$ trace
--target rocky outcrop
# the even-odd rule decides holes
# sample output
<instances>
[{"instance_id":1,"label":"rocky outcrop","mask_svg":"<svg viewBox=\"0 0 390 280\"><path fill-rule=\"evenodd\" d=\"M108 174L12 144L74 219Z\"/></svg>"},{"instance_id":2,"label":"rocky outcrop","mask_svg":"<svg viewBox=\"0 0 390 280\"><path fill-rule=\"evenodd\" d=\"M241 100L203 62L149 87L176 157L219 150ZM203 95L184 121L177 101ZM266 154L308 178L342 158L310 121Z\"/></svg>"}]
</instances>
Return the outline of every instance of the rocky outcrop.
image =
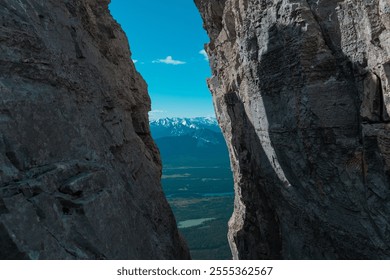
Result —
<instances>
[{"instance_id":1,"label":"rocky outcrop","mask_svg":"<svg viewBox=\"0 0 390 280\"><path fill-rule=\"evenodd\" d=\"M385 0L329 0L290 0L195 0L211 40L207 48L213 75L208 81L218 118L228 144L235 180L236 199L234 213L229 223L229 239L235 259L390 259L390 21L390 3Z\"/></svg>"},{"instance_id":2,"label":"rocky outcrop","mask_svg":"<svg viewBox=\"0 0 390 280\"><path fill-rule=\"evenodd\" d=\"M109 0L74 0L56 1L2 0L0 4L0 225L0 259L178 259L190 257L187 248L179 236L174 218L160 187L161 164L158 152L150 135L147 113L150 108L147 86L132 64L127 40L122 30L109 14L108 7Z\"/></svg>"}]
</instances>

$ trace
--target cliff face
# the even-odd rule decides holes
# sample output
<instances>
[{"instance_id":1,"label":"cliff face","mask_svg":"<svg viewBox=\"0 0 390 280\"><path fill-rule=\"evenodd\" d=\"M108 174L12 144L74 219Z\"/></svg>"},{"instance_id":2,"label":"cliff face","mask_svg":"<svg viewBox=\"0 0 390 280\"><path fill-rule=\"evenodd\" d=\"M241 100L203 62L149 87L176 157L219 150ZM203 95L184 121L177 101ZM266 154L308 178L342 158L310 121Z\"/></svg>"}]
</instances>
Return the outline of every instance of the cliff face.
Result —
<instances>
[{"instance_id":1,"label":"cliff face","mask_svg":"<svg viewBox=\"0 0 390 280\"><path fill-rule=\"evenodd\" d=\"M386 0L343 0L318 1L288 0L195 0L211 40L207 48L213 73L208 82L211 89L218 118L228 144L235 178L236 201L234 213L229 223L229 238L234 258L239 259L273 258L298 259L390 258L390 116L390 3Z\"/></svg>"},{"instance_id":2,"label":"cliff face","mask_svg":"<svg viewBox=\"0 0 390 280\"><path fill-rule=\"evenodd\" d=\"M188 250L178 233L173 215L166 201L160 186L161 164L158 152L150 135L147 113L150 108L147 86L132 64L127 39L118 24L111 17L108 10L109 0L74 0L56 1L2 0L0 4L0 225L0 259L180 259L189 257Z\"/></svg>"}]
</instances>

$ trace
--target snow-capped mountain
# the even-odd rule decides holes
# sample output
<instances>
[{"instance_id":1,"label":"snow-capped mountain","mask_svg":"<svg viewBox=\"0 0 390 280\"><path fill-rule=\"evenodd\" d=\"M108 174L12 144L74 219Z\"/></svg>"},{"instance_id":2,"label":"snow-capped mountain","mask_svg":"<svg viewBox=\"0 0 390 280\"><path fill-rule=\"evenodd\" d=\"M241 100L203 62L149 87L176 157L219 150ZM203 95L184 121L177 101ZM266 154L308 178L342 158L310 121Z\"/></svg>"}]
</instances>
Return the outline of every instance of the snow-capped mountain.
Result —
<instances>
[{"instance_id":1,"label":"snow-capped mountain","mask_svg":"<svg viewBox=\"0 0 390 280\"><path fill-rule=\"evenodd\" d=\"M152 135L160 151L164 164L182 164L186 165L207 164L224 164L228 163L228 154L225 141L216 119L207 117L200 117L196 118L165 118L151 121L150 126Z\"/></svg>"},{"instance_id":2,"label":"snow-capped mountain","mask_svg":"<svg viewBox=\"0 0 390 280\"><path fill-rule=\"evenodd\" d=\"M195 118L164 118L150 121L150 125L152 134L155 139L166 137L176 136L191 135L199 134L202 130L209 130L218 133L222 133L219 127L216 119L211 117L197 117Z\"/></svg>"}]
</instances>

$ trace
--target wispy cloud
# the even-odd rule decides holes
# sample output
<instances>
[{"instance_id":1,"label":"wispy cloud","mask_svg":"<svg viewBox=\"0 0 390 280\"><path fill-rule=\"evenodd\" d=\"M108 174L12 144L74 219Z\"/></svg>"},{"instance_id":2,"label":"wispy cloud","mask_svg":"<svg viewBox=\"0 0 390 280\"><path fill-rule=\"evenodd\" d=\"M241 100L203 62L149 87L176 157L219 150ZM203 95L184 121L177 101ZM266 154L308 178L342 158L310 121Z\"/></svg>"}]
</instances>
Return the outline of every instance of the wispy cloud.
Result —
<instances>
[{"instance_id":1,"label":"wispy cloud","mask_svg":"<svg viewBox=\"0 0 390 280\"><path fill-rule=\"evenodd\" d=\"M208 55L207 54L205 50L203 48L200 52L199 50L199 54L203 55L205 60L208 61L209 61Z\"/></svg>"},{"instance_id":2,"label":"wispy cloud","mask_svg":"<svg viewBox=\"0 0 390 280\"><path fill-rule=\"evenodd\" d=\"M152 63L160 63L172 65L179 65L186 64L186 62L178 60L174 60L172 56L168 56L164 59L160 59L152 61Z\"/></svg>"},{"instance_id":3,"label":"wispy cloud","mask_svg":"<svg viewBox=\"0 0 390 280\"><path fill-rule=\"evenodd\" d=\"M134 59L132 59L132 60L134 64L138 62L138 60Z\"/></svg>"},{"instance_id":4,"label":"wispy cloud","mask_svg":"<svg viewBox=\"0 0 390 280\"><path fill-rule=\"evenodd\" d=\"M157 114L162 113L166 113L166 111L162 110L153 110L148 113L153 114Z\"/></svg>"}]
</instances>

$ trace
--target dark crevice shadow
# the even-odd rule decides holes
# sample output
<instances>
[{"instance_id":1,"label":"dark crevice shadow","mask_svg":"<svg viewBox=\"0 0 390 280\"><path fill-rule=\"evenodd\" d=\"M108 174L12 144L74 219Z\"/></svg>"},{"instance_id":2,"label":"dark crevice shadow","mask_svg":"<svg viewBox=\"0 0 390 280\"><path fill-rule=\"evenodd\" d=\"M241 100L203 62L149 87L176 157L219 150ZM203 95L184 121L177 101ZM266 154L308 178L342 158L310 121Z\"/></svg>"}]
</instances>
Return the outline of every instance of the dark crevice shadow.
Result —
<instances>
[{"instance_id":1,"label":"dark crevice shadow","mask_svg":"<svg viewBox=\"0 0 390 280\"><path fill-rule=\"evenodd\" d=\"M265 170L271 171L272 167L267 160L249 152L252 151L259 151L258 155L265 155L262 146L254 128L247 115L243 104L236 92L232 92L225 95L225 101L227 105L227 111L230 118L235 125L232 128L232 144L236 149L236 153L238 156L238 163L241 169L242 179L238 184L241 190L242 200L245 201L246 209L244 220L244 227L234 234L233 238L238 248L238 259L281 259L282 242L280 234L280 227L276 208L272 205L271 192L273 196L279 191L269 190L266 185Z\"/></svg>"}]
</instances>

